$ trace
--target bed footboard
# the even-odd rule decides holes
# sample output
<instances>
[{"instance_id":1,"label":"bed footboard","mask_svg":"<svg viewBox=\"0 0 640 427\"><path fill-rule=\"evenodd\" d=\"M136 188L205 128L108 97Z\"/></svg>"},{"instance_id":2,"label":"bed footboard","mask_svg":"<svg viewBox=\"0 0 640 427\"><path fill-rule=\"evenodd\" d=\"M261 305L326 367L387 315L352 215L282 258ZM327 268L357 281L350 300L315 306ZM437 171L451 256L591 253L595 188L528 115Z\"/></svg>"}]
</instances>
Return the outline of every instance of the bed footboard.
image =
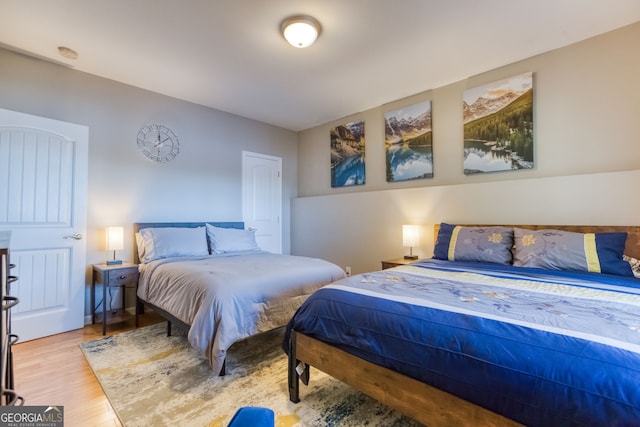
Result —
<instances>
[{"instance_id":1,"label":"bed footboard","mask_svg":"<svg viewBox=\"0 0 640 427\"><path fill-rule=\"evenodd\" d=\"M289 360L288 367L290 400L295 403L299 402L299 379L308 382L310 365L350 385L373 398L430 427L443 427L473 425L515 427L521 424L443 391L383 367L371 363L310 337L292 330L289 342ZM296 370L301 363L305 368Z\"/></svg>"}]
</instances>

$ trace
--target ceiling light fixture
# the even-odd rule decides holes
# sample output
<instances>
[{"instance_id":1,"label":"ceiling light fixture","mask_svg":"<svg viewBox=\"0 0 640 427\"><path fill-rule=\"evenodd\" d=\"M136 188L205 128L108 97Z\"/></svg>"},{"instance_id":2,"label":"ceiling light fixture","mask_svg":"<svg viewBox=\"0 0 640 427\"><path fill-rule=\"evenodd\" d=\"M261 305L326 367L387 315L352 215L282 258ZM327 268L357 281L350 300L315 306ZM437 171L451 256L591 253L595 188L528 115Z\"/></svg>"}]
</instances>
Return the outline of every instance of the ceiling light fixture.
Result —
<instances>
[{"instance_id":1,"label":"ceiling light fixture","mask_svg":"<svg viewBox=\"0 0 640 427\"><path fill-rule=\"evenodd\" d=\"M72 49L69 48L64 46L59 46L58 49L60 55L65 58L69 59L74 60L78 58L78 53Z\"/></svg>"},{"instance_id":2,"label":"ceiling light fixture","mask_svg":"<svg viewBox=\"0 0 640 427\"><path fill-rule=\"evenodd\" d=\"M319 22L313 17L306 15L296 15L287 18L282 22L281 31L284 38L293 46L297 48L305 48L312 45L320 34L321 27Z\"/></svg>"}]
</instances>

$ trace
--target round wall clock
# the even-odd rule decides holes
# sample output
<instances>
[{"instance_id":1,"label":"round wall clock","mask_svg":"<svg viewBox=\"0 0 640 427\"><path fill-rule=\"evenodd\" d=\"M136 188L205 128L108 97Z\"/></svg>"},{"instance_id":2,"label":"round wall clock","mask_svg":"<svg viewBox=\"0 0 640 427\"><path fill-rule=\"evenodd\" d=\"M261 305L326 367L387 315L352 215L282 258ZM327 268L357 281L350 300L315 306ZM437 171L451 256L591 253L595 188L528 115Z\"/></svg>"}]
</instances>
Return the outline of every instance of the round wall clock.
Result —
<instances>
[{"instance_id":1,"label":"round wall clock","mask_svg":"<svg viewBox=\"0 0 640 427\"><path fill-rule=\"evenodd\" d=\"M139 149L145 156L154 161L164 163L174 159L179 152L179 140L175 133L170 129L162 125L157 124L153 124L141 128L137 136L137 145Z\"/></svg>"}]
</instances>

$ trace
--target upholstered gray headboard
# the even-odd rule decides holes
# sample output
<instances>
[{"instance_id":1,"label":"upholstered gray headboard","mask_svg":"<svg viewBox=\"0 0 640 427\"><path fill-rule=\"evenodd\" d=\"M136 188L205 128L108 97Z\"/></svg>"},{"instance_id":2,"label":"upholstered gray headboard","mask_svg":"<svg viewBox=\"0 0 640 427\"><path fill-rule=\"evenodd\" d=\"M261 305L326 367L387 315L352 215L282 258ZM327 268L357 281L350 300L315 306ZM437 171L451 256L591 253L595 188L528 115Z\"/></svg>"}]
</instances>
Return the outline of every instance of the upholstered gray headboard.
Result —
<instances>
[{"instance_id":1,"label":"upholstered gray headboard","mask_svg":"<svg viewBox=\"0 0 640 427\"><path fill-rule=\"evenodd\" d=\"M244 222L219 222L208 221L204 222L156 222L134 223L133 232L134 232L133 245L134 245L133 254L134 263L139 263L138 249L135 237L135 234L140 230L146 228L176 227L189 228L201 227L208 223L216 227L227 228L244 229Z\"/></svg>"}]
</instances>

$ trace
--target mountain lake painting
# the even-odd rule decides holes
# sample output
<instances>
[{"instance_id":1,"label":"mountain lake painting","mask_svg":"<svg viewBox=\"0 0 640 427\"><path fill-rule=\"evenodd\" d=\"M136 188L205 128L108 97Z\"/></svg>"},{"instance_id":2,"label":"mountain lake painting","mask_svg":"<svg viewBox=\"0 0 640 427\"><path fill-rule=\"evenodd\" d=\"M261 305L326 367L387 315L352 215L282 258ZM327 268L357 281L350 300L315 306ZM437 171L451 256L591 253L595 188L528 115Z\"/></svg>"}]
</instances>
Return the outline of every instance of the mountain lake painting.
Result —
<instances>
[{"instance_id":1,"label":"mountain lake painting","mask_svg":"<svg viewBox=\"0 0 640 427\"><path fill-rule=\"evenodd\" d=\"M533 84L532 73L528 72L514 77L464 91L463 115L464 131L464 173L469 174L534 168L533 107Z\"/></svg>"},{"instance_id":2,"label":"mountain lake painting","mask_svg":"<svg viewBox=\"0 0 640 427\"><path fill-rule=\"evenodd\" d=\"M335 127L330 130L331 152L331 187L341 187L359 185L365 185L365 144L364 121L358 121Z\"/></svg>"},{"instance_id":3,"label":"mountain lake painting","mask_svg":"<svg viewBox=\"0 0 640 427\"><path fill-rule=\"evenodd\" d=\"M385 113L385 124L386 176L387 182L393 182L433 177L432 134L432 123L431 100L420 103Z\"/></svg>"}]
</instances>

